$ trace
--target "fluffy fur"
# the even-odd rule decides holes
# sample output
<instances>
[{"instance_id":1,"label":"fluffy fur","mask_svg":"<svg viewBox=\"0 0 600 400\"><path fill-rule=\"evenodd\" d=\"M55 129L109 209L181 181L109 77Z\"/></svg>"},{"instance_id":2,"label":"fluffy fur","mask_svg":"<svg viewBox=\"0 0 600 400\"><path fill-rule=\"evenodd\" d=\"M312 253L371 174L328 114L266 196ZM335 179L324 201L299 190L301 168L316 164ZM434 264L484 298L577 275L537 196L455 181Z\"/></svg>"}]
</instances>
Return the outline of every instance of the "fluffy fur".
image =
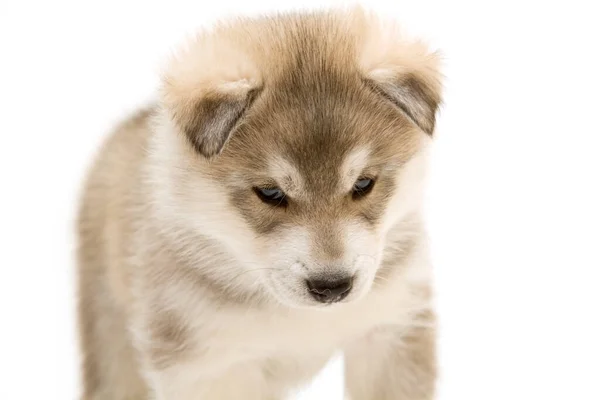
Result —
<instances>
[{"instance_id":1,"label":"fluffy fur","mask_svg":"<svg viewBox=\"0 0 600 400\"><path fill-rule=\"evenodd\" d=\"M133 116L119 126L103 147L86 182L79 220L79 303L85 400L283 399L291 390L310 380L337 349L345 350L347 395L353 400L432 399L435 385L435 323L431 304L430 269L420 209L427 155L441 93L437 58L422 43L405 40L395 26L359 9L282 15L226 22L198 35L172 57L165 70L160 102ZM335 304L318 302L307 289L306 280L352 277L353 286L347 297ZM287 194L286 208L263 203L252 188L279 187ZM376 179L372 191L359 199L352 196L356 180L363 177Z\"/></svg>"}]
</instances>

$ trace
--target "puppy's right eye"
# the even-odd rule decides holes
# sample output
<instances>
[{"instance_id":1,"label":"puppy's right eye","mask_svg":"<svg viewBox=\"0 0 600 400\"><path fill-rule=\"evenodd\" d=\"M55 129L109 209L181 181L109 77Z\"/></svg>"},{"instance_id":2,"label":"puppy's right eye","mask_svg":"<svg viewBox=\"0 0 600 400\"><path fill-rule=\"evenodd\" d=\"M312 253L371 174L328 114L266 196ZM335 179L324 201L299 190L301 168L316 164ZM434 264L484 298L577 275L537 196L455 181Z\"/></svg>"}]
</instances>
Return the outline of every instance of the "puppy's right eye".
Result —
<instances>
[{"instance_id":1,"label":"puppy's right eye","mask_svg":"<svg viewBox=\"0 0 600 400\"><path fill-rule=\"evenodd\" d=\"M287 207L287 201L285 193L280 189L276 187L266 188L261 188L255 187L253 189L256 195L264 202L271 205L279 207Z\"/></svg>"},{"instance_id":2,"label":"puppy's right eye","mask_svg":"<svg viewBox=\"0 0 600 400\"><path fill-rule=\"evenodd\" d=\"M369 194L373 188L374 184L375 184L375 180L367 177L362 177L357 180L354 185L352 193L352 197L356 200L361 198Z\"/></svg>"}]
</instances>

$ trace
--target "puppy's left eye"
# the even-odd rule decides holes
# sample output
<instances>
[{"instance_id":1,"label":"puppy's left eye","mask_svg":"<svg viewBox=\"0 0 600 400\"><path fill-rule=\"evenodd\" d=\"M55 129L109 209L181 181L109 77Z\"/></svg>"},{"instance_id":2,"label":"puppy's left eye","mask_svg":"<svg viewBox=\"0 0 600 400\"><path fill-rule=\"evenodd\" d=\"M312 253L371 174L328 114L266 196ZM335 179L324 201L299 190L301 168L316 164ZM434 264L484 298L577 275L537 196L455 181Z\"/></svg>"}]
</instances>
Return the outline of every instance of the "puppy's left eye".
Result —
<instances>
[{"instance_id":1,"label":"puppy's left eye","mask_svg":"<svg viewBox=\"0 0 600 400\"><path fill-rule=\"evenodd\" d=\"M371 192L375 183L374 179L363 177L358 179L355 183L353 187L352 194L353 199L358 199L365 196Z\"/></svg>"},{"instance_id":2,"label":"puppy's left eye","mask_svg":"<svg viewBox=\"0 0 600 400\"><path fill-rule=\"evenodd\" d=\"M287 199L285 193L280 189L276 187L268 188L261 188L255 187L253 189L256 195L264 202L271 205L279 207L287 207Z\"/></svg>"}]
</instances>

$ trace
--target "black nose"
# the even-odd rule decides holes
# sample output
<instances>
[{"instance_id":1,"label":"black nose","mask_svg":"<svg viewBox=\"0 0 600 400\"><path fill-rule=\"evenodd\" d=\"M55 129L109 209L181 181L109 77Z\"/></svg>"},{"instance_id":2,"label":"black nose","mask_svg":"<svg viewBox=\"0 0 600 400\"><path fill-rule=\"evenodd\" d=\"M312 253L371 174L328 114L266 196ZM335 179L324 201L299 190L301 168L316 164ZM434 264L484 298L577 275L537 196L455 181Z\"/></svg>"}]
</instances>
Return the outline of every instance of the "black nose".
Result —
<instances>
[{"instance_id":1,"label":"black nose","mask_svg":"<svg viewBox=\"0 0 600 400\"><path fill-rule=\"evenodd\" d=\"M324 303L329 303L338 302L345 298L350 292L352 288L353 277L349 277L347 278L330 280L320 279L307 280L308 292L318 301Z\"/></svg>"}]
</instances>

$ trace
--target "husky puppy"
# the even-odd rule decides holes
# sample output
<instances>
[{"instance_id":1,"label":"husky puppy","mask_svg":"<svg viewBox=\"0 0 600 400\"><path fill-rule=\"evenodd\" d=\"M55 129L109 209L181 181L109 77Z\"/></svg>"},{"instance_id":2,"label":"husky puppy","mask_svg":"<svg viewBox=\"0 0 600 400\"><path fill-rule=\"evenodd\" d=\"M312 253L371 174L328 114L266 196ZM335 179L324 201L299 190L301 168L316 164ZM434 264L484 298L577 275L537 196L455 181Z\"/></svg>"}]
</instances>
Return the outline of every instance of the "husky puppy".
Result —
<instances>
[{"instance_id":1,"label":"husky puppy","mask_svg":"<svg viewBox=\"0 0 600 400\"><path fill-rule=\"evenodd\" d=\"M292 13L227 21L197 35L174 55L165 68L159 100L122 123L104 144L86 181L78 222L79 308L84 400L128 400L283 399L314 376L337 350L345 351L347 396L353 400L424 400L433 398L435 385L435 330L429 262L421 211L428 147L432 138L441 89L438 57L422 43L405 39L394 25L361 9Z\"/></svg>"}]
</instances>

